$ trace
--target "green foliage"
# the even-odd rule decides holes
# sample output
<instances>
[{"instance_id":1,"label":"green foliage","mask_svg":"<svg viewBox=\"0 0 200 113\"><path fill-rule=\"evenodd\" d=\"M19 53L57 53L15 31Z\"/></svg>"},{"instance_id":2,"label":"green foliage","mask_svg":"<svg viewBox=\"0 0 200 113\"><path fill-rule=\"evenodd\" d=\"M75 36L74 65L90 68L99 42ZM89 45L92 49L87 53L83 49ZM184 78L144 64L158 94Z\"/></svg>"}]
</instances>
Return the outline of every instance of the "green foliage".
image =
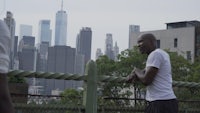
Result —
<instances>
[{"instance_id":1,"label":"green foliage","mask_svg":"<svg viewBox=\"0 0 200 113\"><path fill-rule=\"evenodd\" d=\"M124 51L122 51L120 55L118 57L118 62L115 63L117 63L116 68L117 66L117 72L116 72L118 75L126 77L133 69L135 67L143 69L145 66L145 61L147 56L145 55L140 54L140 52L139 52L137 47L134 47L136 48L129 50L131 49L128 49Z\"/></svg>"},{"instance_id":2,"label":"green foliage","mask_svg":"<svg viewBox=\"0 0 200 113\"><path fill-rule=\"evenodd\" d=\"M102 75L117 76L121 76L126 77L130 74L134 67L143 68L144 68L145 64L144 62L146 58L146 56L139 53L138 49L136 48L135 48L131 50L128 49L124 51L123 50L119 56L118 54L118 60L116 61L114 61L105 56L100 57L96 62L97 63L98 75ZM135 85L134 84L118 83L112 82L108 82L106 83L100 84L102 88L102 97L119 97L123 98L124 97L128 97L133 94L129 89L131 85ZM102 101L101 99L98 99L100 103L101 101L104 105L106 104L111 105L120 104L129 105L127 100L118 100ZM123 89L127 89L127 90L122 92Z\"/></svg>"},{"instance_id":3,"label":"green foliage","mask_svg":"<svg viewBox=\"0 0 200 113\"><path fill-rule=\"evenodd\" d=\"M182 56L177 54L176 52L172 52L166 51L169 53L172 67L172 72L173 80L180 81L188 81L188 76L191 76L192 74L192 63L191 63Z\"/></svg>"},{"instance_id":4,"label":"green foliage","mask_svg":"<svg viewBox=\"0 0 200 113\"><path fill-rule=\"evenodd\" d=\"M110 75L113 73L114 73L115 68L116 70L115 61L110 59L105 55L104 56L100 56L99 59L96 60L98 72L96 72L100 75L105 75L103 74Z\"/></svg>"},{"instance_id":5,"label":"green foliage","mask_svg":"<svg viewBox=\"0 0 200 113\"><path fill-rule=\"evenodd\" d=\"M61 97L62 95L61 99L61 103L63 104L74 105L81 104L82 102L82 93L74 89L65 89L67 90L63 90L65 91L61 93Z\"/></svg>"},{"instance_id":6,"label":"green foliage","mask_svg":"<svg viewBox=\"0 0 200 113\"><path fill-rule=\"evenodd\" d=\"M103 56L95 62L97 63L98 75L120 76L127 77L129 74L135 66L136 67L143 69L145 67L145 63L147 56L140 54L137 47L133 48L135 49L130 50L128 49L124 51L123 50L119 56L118 54L118 60L116 61L110 60L107 56ZM172 67L172 74L173 80L178 81L191 81L200 82L200 58L196 59L197 60L193 63L192 63L176 53L177 52L169 52L169 50L165 50L169 53ZM129 90L132 85L134 85L134 86L138 92L138 94L142 94L141 93L140 91L144 91L142 85L138 84L133 84L119 83L109 82L111 83L106 83L100 84L102 88L102 96L105 97L128 97L134 93ZM200 91L196 89L194 90L196 91L187 89L182 89L181 92L177 91L176 94L178 98L191 98L192 94L194 96L192 98L196 98L200 95L196 93ZM110 100L109 102L108 100L109 105L113 105L117 103L121 103L122 105L123 101L119 102L119 100ZM126 89L128 90L122 93L122 89L123 90ZM101 100L104 104L106 103ZM139 97L141 96L137 96L135 97Z\"/></svg>"},{"instance_id":7,"label":"green foliage","mask_svg":"<svg viewBox=\"0 0 200 113\"><path fill-rule=\"evenodd\" d=\"M26 81L24 77L18 76L9 76L8 78L8 82L11 83L26 83Z\"/></svg>"},{"instance_id":8,"label":"green foliage","mask_svg":"<svg viewBox=\"0 0 200 113\"><path fill-rule=\"evenodd\" d=\"M188 77L188 81L199 82L200 82L200 57L197 57L192 65L192 74Z\"/></svg>"}]
</instances>

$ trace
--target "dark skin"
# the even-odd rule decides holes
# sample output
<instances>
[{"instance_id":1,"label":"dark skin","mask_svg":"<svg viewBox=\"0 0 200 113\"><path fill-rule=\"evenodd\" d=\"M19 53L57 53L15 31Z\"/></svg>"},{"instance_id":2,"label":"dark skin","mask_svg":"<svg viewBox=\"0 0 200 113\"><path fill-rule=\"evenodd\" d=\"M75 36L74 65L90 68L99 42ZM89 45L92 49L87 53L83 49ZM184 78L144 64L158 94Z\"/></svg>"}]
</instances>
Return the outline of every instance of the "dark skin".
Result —
<instances>
[{"instance_id":1,"label":"dark skin","mask_svg":"<svg viewBox=\"0 0 200 113\"><path fill-rule=\"evenodd\" d=\"M148 67L144 70L138 69L139 68L134 68L131 73L127 78L127 82L132 82L139 81L143 84L147 86L148 85L150 85L153 81L158 72L158 68L150 66ZM141 35L138 39L137 44L138 42L138 47L140 51L142 54L146 54L148 55L153 51L156 49L156 40L154 36L150 34L144 34L146 35Z\"/></svg>"},{"instance_id":2,"label":"dark skin","mask_svg":"<svg viewBox=\"0 0 200 113\"><path fill-rule=\"evenodd\" d=\"M7 76L8 75L4 73L0 73L0 101L1 99L0 104L0 112L3 113L14 113L14 109L12 103L10 95L8 88Z\"/></svg>"}]
</instances>

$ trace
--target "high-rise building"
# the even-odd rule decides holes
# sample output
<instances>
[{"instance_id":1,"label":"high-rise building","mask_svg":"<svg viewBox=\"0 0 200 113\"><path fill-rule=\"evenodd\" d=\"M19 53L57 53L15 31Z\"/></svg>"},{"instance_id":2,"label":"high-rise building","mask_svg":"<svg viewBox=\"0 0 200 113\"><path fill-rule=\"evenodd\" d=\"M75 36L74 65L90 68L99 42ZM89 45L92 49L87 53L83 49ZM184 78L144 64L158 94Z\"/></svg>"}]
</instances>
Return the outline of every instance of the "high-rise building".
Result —
<instances>
[{"instance_id":1,"label":"high-rise building","mask_svg":"<svg viewBox=\"0 0 200 113\"><path fill-rule=\"evenodd\" d=\"M56 17L55 30L55 45L66 45L67 41L66 43L67 39L67 16L66 11L63 10L63 2L62 0L61 10L56 13Z\"/></svg>"},{"instance_id":2,"label":"high-rise building","mask_svg":"<svg viewBox=\"0 0 200 113\"><path fill-rule=\"evenodd\" d=\"M105 55L110 59L114 60L115 58L114 57L113 44L112 34L111 33L107 33L106 35L105 46Z\"/></svg>"},{"instance_id":3,"label":"high-rise building","mask_svg":"<svg viewBox=\"0 0 200 113\"><path fill-rule=\"evenodd\" d=\"M72 48L68 46L52 46L54 47L49 47L48 52L47 70L49 72L67 73L71 73L72 74L74 73L75 61L75 48ZM65 81L67 80L55 80L51 79L46 81L46 86L49 86L44 88L46 94L51 94L51 91L56 89L63 90L67 88L77 88L76 81L71 80Z\"/></svg>"},{"instance_id":4,"label":"high-rise building","mask_svg":"<svg viewBox=\"0 0 200 113\"><path fill-rule=\"evenodd\" d=\"M40 20L39 25L39 35L38 33L39 37L38 49L37 64L37 71L41 71L46 72L47 70L47 59L48 51L48 47L51 46L52 29L51 31L50 27L50 20Z\"/></svg>"},{"instance_id":5,"label":"high-rise building","mask_svg":"<svg viewBox=\"0 0 200 113\"><path fill-rule=\"evenodd\" d=\"M76 45L76 52L75 67L75 73L80 75L84 75L85 66L87 62L91 59L91 49L92 33L91 28L87 27L83 27L80 31L78 35L77 34ZM82 81L78 81L77 84L77 86L81 87L83 83Z\"/></svg>"},{"instance_id":6,"label":"high-rise building","mask_svg":"<svg viewBox=\"0 0 200 113\"><path fill-rule=\"evenodd\" d=\"M48 52L49 43L47 42L43 42L40 44L39 45L37 59L37 71L41 71L46 72L47 70L47 66Z\"/></svg>"},{"instance_id":7,"label":"high-rise building","mask_svg":"<svg viewBox=\"0 0 200 113\"><path fill-rule=\"evenodd\" d=\"M92 37L92 33L91 28L87 27L83 27L80 31L81 32L77 35L76 44L76 50L77 54L85 55L84 56L84 63L86 64L91 58L91 49Z\"/></svg>"},{"instance_id":8,"label":"high-rise building","mask_svg":"<svg viewBox=\"0 0 200 113\"><path fill-rule=\"evenodd\" d=\"M96 53L96 61L100 56L104 55L103 54L100 48L97 48Z\"/></svg>"},{"instance_id":9,"label":"high-rise building","mask_svg":"<svg viewBox=\"0 0 200 113\"><path fill-rule=\"evenodd\" d=\"M30 25L26 25L22 24L20 25L19 36L19 42L23 37L24 36L32 36L32 26Z\"/></svg>"},{"instance_id":10,"label":"high-rise building","mask_svg":"<svg viewBox=\"0 0 200 113\"><path fill-rule=\"evenodd\" d=\"M4 18L4 21L7 25L10 31L11 35L11 42L10 57L10 64L9 65L10 69L14 69L14 55L15 57L14 53L15 39L15 28L16 24L14 18L13 19L13 14L9 11L7 11L6 18Z\"/></svg>"},{"instance_id":11,"label":"high-rise building","mask_svg":"<svg viewBox=\"0 0 200 113\"><path fill-rule=\"evenodd\" d=\"M49 44L50 45L51 45L52 35L52 30L50 28L50 20L40 20L39 25L39 36L38 34L39 38L39 43L41 44L43 42L48 42Z\"/></svg>"},{"instance_id":12,"label":"high-rise building","mask_svg":"<svg viewBox=\"0 0 200 113\"><path fill-rule=\"evenodd\" d=\"M114 49L114 59L115 61L119 59L117 57L119 53L119 48L117 44L117 42L115 42L115 45L113 49Z\"/></svg>"},{"instance_id":13,"label":"high-rise building","mask_svg":"<svg viewBox=\"0 0 200 113\"><path fill-rule=\"evenodd\" d=\"M129 48L133 48L130 46L132 46L130 42L131 42L130 39L131 41L131 37L133 37L133 35L140 32L140 26L138 25L129 25Z\"/></svg>"},{"instance_id":14,"label":"high-rise building","mask_svg":"<svg viewBox=\"0 0 200 113\"><path fill-rule=\"evenodd\" d=\"M37 52L35 46L34 48L35 42L35 37L31 36L23 36L23 37L19 44L20 49L19 50L19 68L20 70L31 71L36 71L36 57L37 53L36 55Z\"/></svg>"},{"instance_id":15,"label":"high-rise building","mask_svg":"<svg viewBox=\"0 0 200 113\"><path fill-rule=\"evenodd\" d=\"M129 48L130 49L137 45L137 39L139 35L146 33L150 33L154 34L157 39L157 47L163 49L167 49L172 52L176 52L180 55L181 55L186 59L192 62L193 62L196 57L200 56L200 29L200 22L195 20L196 21L185 21L177 22L167 23L167 29L165 30L146 31L144 32L136 32L132 33L132 37L130 37L129 42L130 45Z\"/></svg>"}]
</instances>

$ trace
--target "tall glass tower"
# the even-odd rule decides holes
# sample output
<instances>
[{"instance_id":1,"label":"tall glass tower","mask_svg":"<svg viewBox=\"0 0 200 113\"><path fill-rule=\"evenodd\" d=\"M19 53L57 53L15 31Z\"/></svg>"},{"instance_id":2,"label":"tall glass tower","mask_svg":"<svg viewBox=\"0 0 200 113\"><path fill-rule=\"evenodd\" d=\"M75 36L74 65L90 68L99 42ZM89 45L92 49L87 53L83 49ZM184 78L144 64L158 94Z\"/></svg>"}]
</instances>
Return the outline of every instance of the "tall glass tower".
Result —
<instances>
[{"instance_id":1,"label":"tall glass tower","mask_svg":"<svg viewBox=\"0 0 200 113\"><path fill-rule=\"evenodd\" d=\"M51 44L51 40L52 30L50 28L50 20L40 20L39 25L39 43L41 44L43 42L48 42L50 46Z\"/></svg>"},{"instance_id":2,"label":"tall glass tower","mask_svg":"<svg viewBox=\"0 0 200 113\"><path fill-rule=\"evenodd\" d=\"M63 10L63 2L62 0L61 10L56 13L56 17L55 32L55 45L66 45L67 37L67 16L66 11Z\"/></svg>"}]
</instances>

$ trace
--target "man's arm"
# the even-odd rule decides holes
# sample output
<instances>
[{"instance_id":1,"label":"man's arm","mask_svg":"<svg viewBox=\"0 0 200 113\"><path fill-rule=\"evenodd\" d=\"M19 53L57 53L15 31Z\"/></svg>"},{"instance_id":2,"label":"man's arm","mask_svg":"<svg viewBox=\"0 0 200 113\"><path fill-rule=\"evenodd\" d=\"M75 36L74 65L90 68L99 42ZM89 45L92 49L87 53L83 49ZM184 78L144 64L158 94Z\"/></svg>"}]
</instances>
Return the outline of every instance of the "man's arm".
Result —
<instances>
[{"instance_id":1,"label":"man's arm","mask_svg":"<svg viewBox=\"0 0 200 113\"><path fill-rule=\"evenodd\" d=\"M12 103L9 91L8 86L7 74L9 69L9 60L10 62L9 56L11 44L11 39L9 30L7 25L1 20L0 21L0 113L14 113L14 109Z\"/></svg>"},{"instance_id":2,"label":"man's arm","mask_svg":"<svg viewBox=\"0 0 200 113\"><path fill-rule=\"evenodd\" d=\"M153 81L158 71L158 68L150 66L148 67L147 68L144 72L144 70L141 70L137 68L135 69L135 73L137 77L143 84L147 86L148 85L150 85Z\"/></svg>"},{"instance_id":3,"label":"man's arm","mask_svg":"<svg viewBox=\"0 0 200 113\"><path fill-rule=\"evenodd\" d=\"M8 85L7 74L3 73L0 73L0 112L3 113L14 113L14 109L12 103L10 95L8 88Z\"/></svg>"}]
</instances>

